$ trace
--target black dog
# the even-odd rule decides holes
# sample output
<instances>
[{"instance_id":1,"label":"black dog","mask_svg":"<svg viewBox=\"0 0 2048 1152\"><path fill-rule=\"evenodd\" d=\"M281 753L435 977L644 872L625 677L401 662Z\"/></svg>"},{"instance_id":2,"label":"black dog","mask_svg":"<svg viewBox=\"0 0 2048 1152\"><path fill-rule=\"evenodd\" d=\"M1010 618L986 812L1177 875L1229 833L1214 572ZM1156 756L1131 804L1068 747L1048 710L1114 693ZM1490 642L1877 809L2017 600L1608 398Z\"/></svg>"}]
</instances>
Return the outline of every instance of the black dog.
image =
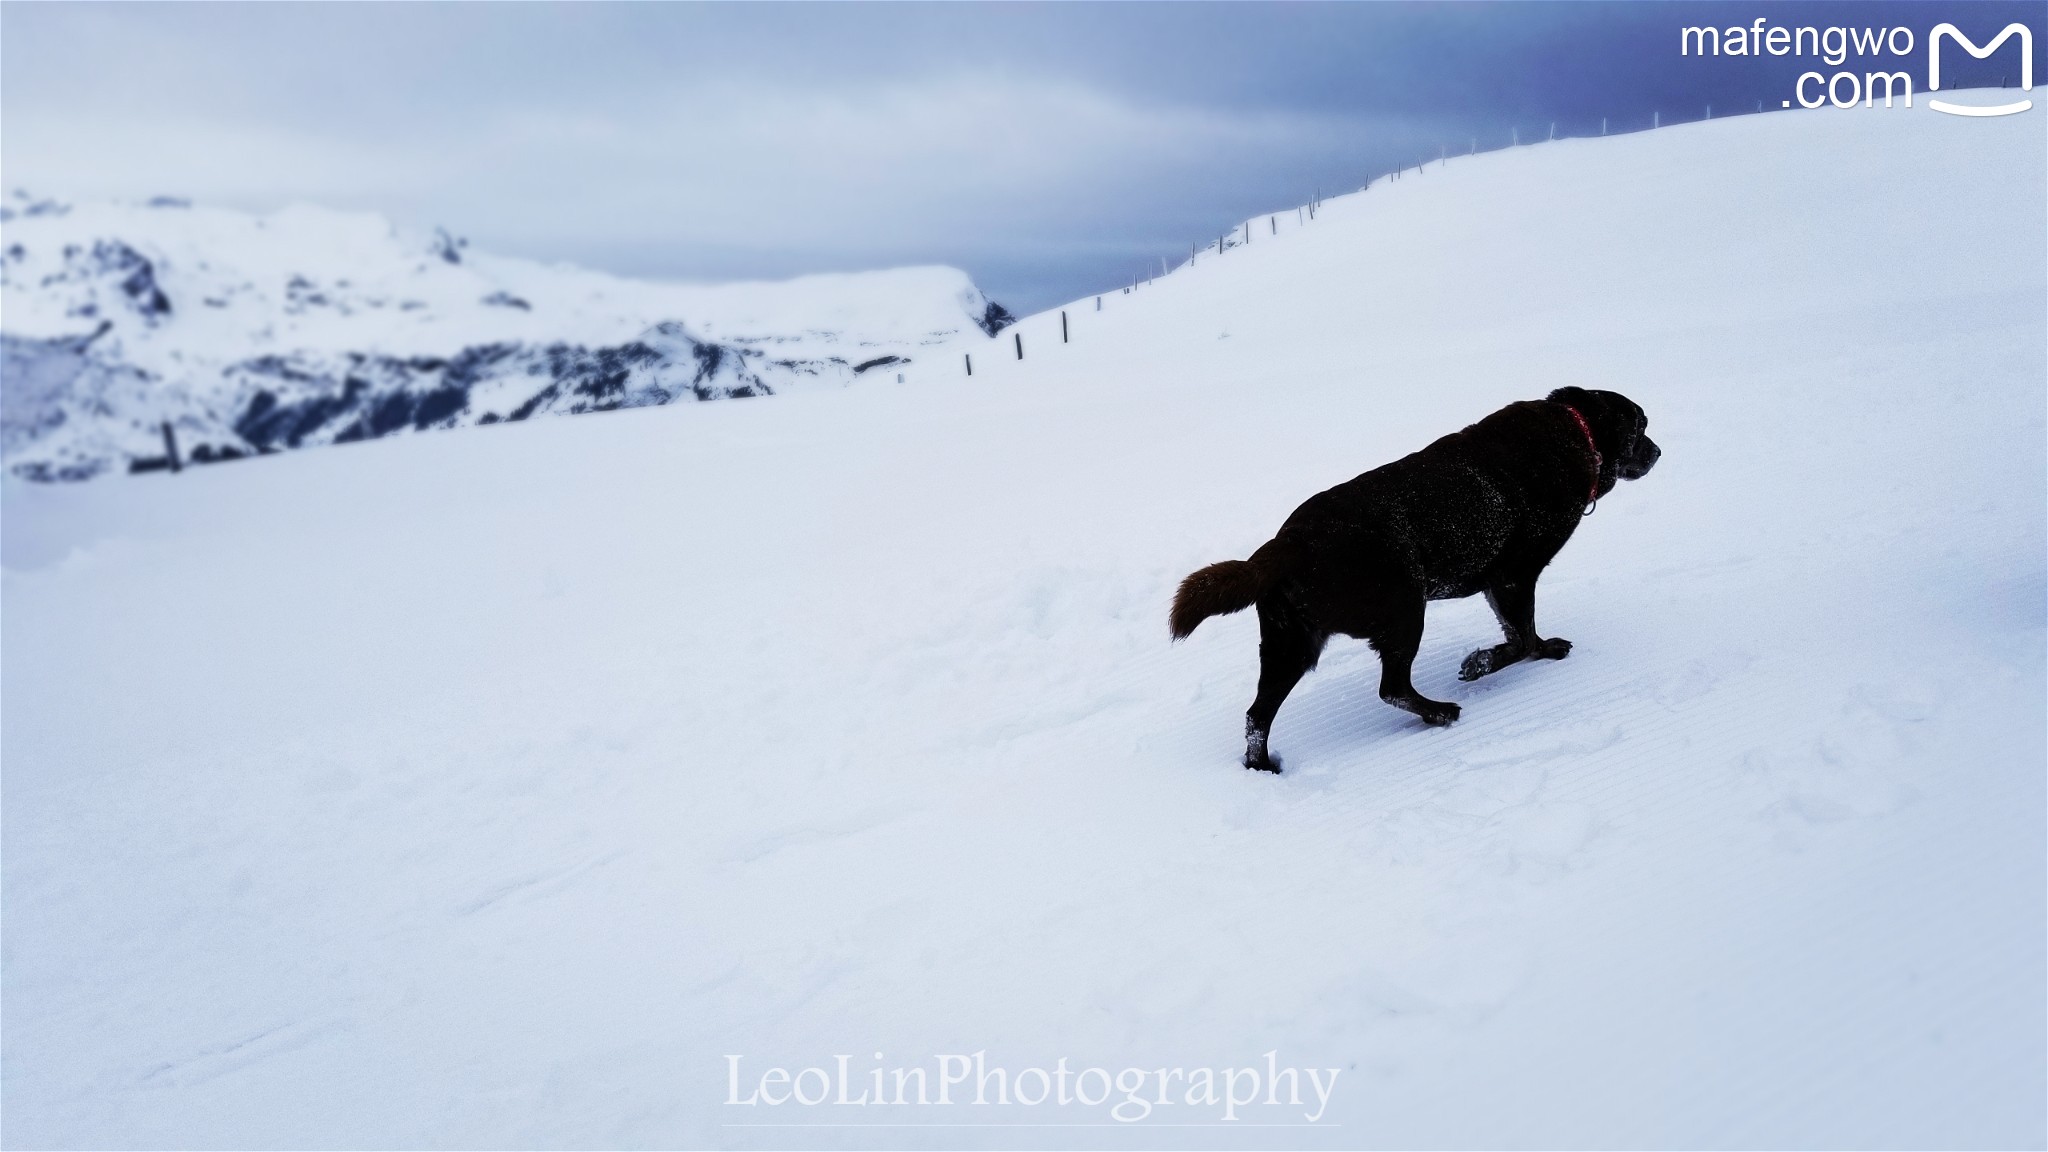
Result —
<instances>
[{"instance_id":1,"label":"black dog","mask_svg":"<svg viewBox=\"0 0 2048 1152\"><path fill-rule=\"evenodd\" d=\"M1184 639L1203 619L1257 605L1261 628L1261 671L1257 695L1247 714L1245 767L1278 772L1266 749L1270 728L1284 698L1315 664L1330 634L1365 638L1381 657L1380 698L1437 726L1458 719L1458 705L1424 698L1411 685L1411 667L1423 633L1426 601L1486 594L1507 642L1469 654L1459 676L1468 682L1528 657L1563 659L1572 645L1537 634L1534 618L1535 582L1593 504L1621 479L1637 480L1655 464L1662 452L1646 434L1644 410L1619 393L1570 387L1554 391L1543 401L1517 402L1422 450L1312 497L1291 514L1276 536L1245 561L1227 561L1198 570L1181 583L1171 609L1171 635Z\"/></svg>"}]
</instances>

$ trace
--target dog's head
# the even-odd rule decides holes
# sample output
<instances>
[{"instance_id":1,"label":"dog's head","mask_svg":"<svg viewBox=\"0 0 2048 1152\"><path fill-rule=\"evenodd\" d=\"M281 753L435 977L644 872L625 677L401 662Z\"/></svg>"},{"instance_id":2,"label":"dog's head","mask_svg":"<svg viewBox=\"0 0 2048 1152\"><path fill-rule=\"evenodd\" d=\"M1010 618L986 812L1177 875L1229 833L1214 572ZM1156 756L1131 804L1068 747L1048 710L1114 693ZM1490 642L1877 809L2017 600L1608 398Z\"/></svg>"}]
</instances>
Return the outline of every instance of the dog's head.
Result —
<instances>
[{"instance_id":1,"label":"dog's head","mask_svg":"<svg viewBox=\"0 0 2048 1152\"><path fill-rule=\"evenodd\" d=\"M1552 392L1546 400L1571 406L1585 419L1603 458L1603 473L1611 472L1613 479L1604 474L1600 488L1603 493L1613 485L1614 479L1635 480L1647 473L1661 457L1661 448L1646 434L1647 418L1641 407L1619 392L1567 387Z\"/></svg>"}]
</instances>

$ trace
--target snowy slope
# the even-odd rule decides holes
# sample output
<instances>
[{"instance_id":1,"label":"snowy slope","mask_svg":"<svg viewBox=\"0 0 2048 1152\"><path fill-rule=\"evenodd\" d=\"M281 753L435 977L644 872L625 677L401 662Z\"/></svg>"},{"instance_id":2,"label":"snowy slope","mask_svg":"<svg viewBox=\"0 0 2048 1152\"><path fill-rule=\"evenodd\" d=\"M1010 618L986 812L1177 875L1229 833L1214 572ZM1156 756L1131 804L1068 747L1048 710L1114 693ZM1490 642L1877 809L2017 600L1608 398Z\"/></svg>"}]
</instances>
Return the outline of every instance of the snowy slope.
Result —
<instances>
[{"instance_id":1,"label":"snowy slope","mask_svg":"<svg viewBox=\"0 0 2048 1152\"><path fill-rule=\"evenodd\" d=\"M162 452L160 424L172 422L187 452L206 459L526 417L775 392L819 382L841 385L868 367L911 361L933 344L1005 317L956 269L933 267L713 286L653 283L479 253L446 232L410 235L377 215L295 207L262 216L177 202L65 205L15 192L0 213L0 317L4 317L0 449L10 473L34 479L88 479Z\"/></svg>"},{"instance_id":2,"label":"snowy slope","mask_svg":"<svg viewBox=\"0 0 2048 1152\"><path fill-rule=\"evenodd\" d=\"M1920 111L1770 114L1485 155L1406 175L1128 295L1024 320L1015 345L976 336L920 358L908 383L379 443L117 484L5 486L5 1137L22 1146L1584 1146L2037 1146L2043 1143L2044 1006L2044 120L1961 120ZM1440 731L1379 703L1371 651L1336 641L1278 716L1278 778L1236 766L1257 668L1255 620L1234 615L1169 646L1164 610L1186 571L1253 550L1302 498L1495 409L1568 383L1620 388L1646 406L1663 462L1603 502L1543 581L1538 619L1573 655L1460 685L1462 654L1497 637L1482 602L1434 604L1416 681L1465 717ZM901 1066L974 1051L1009 1069L1297 1065L1342 1072L1317 1127L1300 1107L1168 1105L1125 1127L1102 1106L727 1106L729 1053L748 1070ZM738 1127L886 1124L1103 1124L1099 1127Z\"/></svg>"}]
</instances>

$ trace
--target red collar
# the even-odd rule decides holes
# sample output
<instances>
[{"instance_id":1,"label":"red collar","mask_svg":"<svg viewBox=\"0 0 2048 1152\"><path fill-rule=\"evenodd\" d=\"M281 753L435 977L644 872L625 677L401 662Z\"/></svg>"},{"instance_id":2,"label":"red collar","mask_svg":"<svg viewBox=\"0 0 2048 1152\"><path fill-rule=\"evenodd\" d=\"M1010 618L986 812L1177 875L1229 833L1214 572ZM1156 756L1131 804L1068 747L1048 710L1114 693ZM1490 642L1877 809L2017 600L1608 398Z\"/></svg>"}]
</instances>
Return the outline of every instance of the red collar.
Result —
<instances>
[{"instance_id":1,"label":"red collar","mask_svg":"<svg viewBox=\"0 0 2048 1152\"><path fill-rule=\"evenodd\" d=\"M1588 423L1577 409L1569 405L1563 405L1586 438L1587 446L1593 457L1593 478L1589 489L1588 504L1597 503L1599 478L1604 459L1598 448Z\"/></svg>"}]
</instances>

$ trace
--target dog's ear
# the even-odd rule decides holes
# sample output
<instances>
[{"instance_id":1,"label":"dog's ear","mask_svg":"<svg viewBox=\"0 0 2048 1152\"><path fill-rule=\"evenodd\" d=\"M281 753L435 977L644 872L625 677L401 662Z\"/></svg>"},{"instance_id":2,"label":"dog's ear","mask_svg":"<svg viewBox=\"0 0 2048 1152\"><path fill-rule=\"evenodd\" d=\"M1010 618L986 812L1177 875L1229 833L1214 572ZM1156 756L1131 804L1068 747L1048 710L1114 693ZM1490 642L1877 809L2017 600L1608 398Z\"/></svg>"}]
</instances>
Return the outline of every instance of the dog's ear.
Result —
<instances>
[{"instance_id":1,"label":"dog's ear","mask_svg":"<svg viewBox=\"0 0 2048 1152\"><path fill-rule=\"evenodd\" d=\"M1570 406L1585 420L1599 450L1610 456L1623 451L1635 427L1633 413L1626 411L1634 405L1618 393L1572 386L1555 390L1545 399Z\"/></svg>"},{"instance_id":2,"label":"dog's ear","mask_svg":"<svg viewBox=\"0 0 2048 1152\"><path fill-rule=\"evenodd\" d=\"M1564 404L1579 409L1583 412L1586 408L1593 407L1597 402L1595 394L1586 389L1574 385L1554 390L1546 397L1546 401Z\"/></svg>"},{"instance_id":3,"label":"dog's ear","mask_svg":"<svg viewBox=\"0 0 2048 1152\"><path fill-rule=\"evenodd\" d=\"M1609 400L1613 407L1626 421L1630 428L1639 429L1647 423L1647 413L1640 405L1624 394L1611 391L1604 391L1597 394Z\"/></svg>"},{"instance_id":4,"label":"dog's ear","mask_svg":"<svg viewBox=\"0 0 2048 1152\"><path fill-rule=\"evenodd\" d=\"M1548 401L1565 404L1577 410L1590 426L1612 432L1624 432L1633 425L1633 413L1626 411L1634 406L1618 393L1569 386L1555 390L1546 397Z\"/></svg>"}]
</instances>

